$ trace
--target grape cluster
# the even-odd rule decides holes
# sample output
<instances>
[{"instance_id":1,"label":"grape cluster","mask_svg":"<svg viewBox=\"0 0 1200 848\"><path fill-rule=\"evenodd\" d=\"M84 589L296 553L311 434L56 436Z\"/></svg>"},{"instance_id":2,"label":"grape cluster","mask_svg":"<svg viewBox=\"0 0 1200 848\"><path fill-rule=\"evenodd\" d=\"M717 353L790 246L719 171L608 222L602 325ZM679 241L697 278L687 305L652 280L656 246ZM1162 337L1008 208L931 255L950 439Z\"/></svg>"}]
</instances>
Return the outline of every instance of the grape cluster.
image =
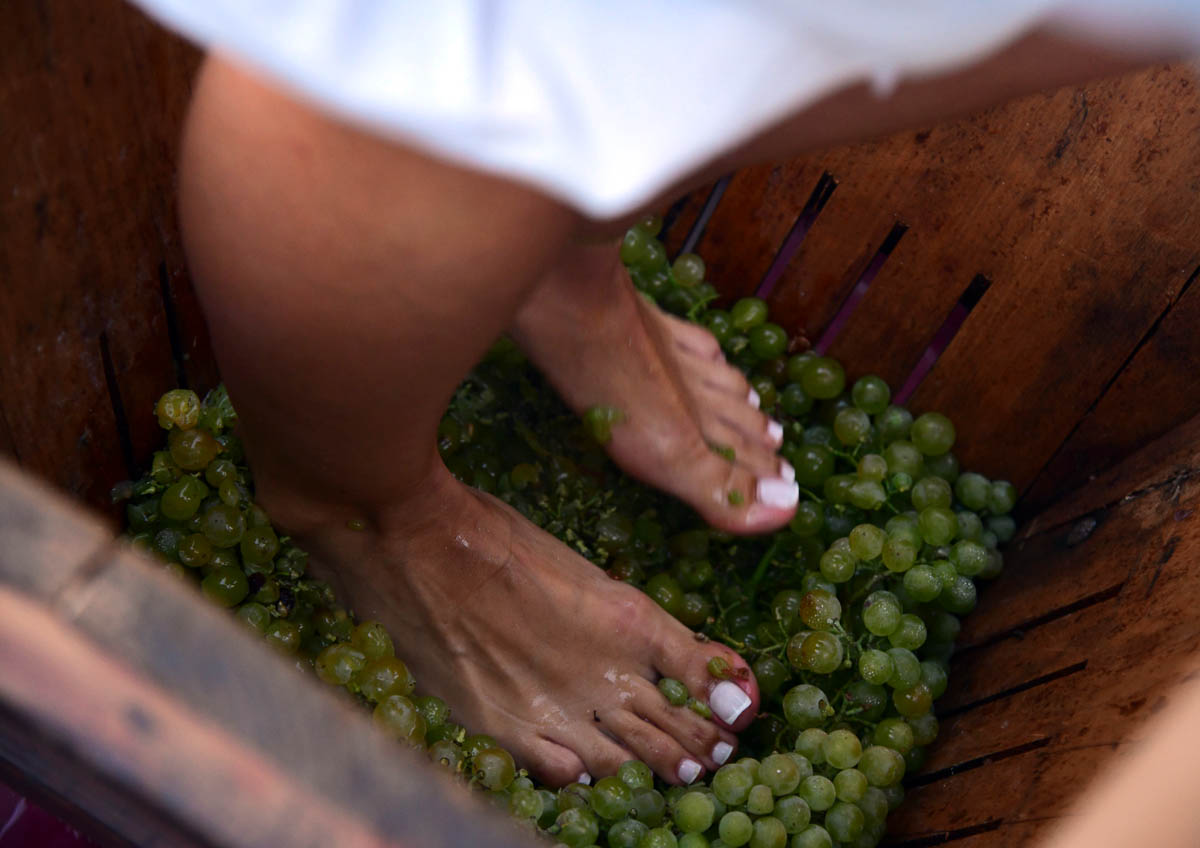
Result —
<instances>
[{"instance_id":1,"label":"grape cluster","mask_svg":"<svg viewBox=\"0 0 1200 848\"><path fill-rule=\"evenodd\" d=\"M455 477L499 497L616 578L636 585L687 626L738 651L750 663L762 694L761 712L740 741L743 757L690 787L666 786L635 760L590 786L575 783L556 791L535 784L495 740L454 723L447 705L433 694L415 695L416 684L382 624L354 619L325 584L305 575L306 555L275 529L253 498L253 481L231 428L235 415L222 389L201 401L186 389L166 393L156 410L168 440L141 481L120 485L133 541L317 674L372 709L376 724L479 788L518 819L566 846L628 848L810 848L875 845L883 836L887 814L903 799L903 775L919 767L939 728L932 704L946 689L948 663L962 616L976 605L976 580L995 577L1003 566L998 546L1013 536L1014 486L959 469L952 422L933 411L916 417L892 401L887 382L869 374L849 383L839 362L804 350L770 319L765 302L748 297L720 310L700 257L687 253L669 265L652 216L628 231L620 251L642 296L711 330L732 362L747 374L764 410L785 425L782 453L794 468L802 499L790 526L767 537L741 538L709 528L685 504L626 479L608 460L602 447L626 414L608 406L577 417L564 407L511 342L501 339L459 388L438 430L438 450ZM659 687L668 702L704 714L708 707L677 681L663 679ZM730 673L715 658L708 671L717 679ZM732 460L732 449L714 444L713 451Z\"/></svg>"}]
</instances>

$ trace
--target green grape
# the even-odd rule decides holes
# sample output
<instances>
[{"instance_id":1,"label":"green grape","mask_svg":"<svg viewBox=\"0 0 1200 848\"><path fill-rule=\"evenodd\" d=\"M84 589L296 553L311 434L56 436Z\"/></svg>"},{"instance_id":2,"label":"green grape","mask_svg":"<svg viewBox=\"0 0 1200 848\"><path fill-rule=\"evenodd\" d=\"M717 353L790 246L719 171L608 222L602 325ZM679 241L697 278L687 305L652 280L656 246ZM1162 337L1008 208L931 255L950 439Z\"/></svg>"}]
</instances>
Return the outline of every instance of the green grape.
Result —
<instances>
[{"instance_id":1,"label":"green grape","mask_svg":"<svg viewBox=\"0 0 1200 848\"><path fill-rule=\"evenodd\" d=\"M810 824L806 829L795 835L791 844L791 848L833 848L833 840L831 836L820 824Z\"/></svg>"},{"instance_id":2,"label":"green grape","mask_svg":"<svg viewBox=\"0 0 1200 848\"><path fill-rule=\"evenodd\" d=\"M775 797L789 795L794 791L802 777L799 767L792 757L782 753L774 753L765 757L761 762L757 770L757 778L761 784L769 788Z\"/></svg>"},{"instance_id":3,"label":"green grape","mask_svg":"<svg viewBox=\"0 0 1200 848\"><path fill-rule=\"evenodd\" d=\"M976 587L970 577L960 575L955 577L952 583L944 588L938 599L942 607L949 612L961 615L969 612L974 609L977 599Z\"/></svg>"},{"instance_id":4,"label":"green grape","mask_svg":"<svg viewBox=\"0 0 1200 848\"><path fill-rule=\"evenodd\" d=\"M659 690L672 706L683 706L687 701L689 694L686 686L681 682L672 678L661 678L657 685Z\"/></svg>"},{"instance_id":5,"label":"green grape","mask_svg":"<svg viewBox=\"0 0 1200 848\"><path fill-rule=\"evenodd\" d=\"M898 718L886 718L876 725L872 735L872 740L874 744L890 748L902 754L907 753L914 745L914 735L912 729L905 720Z\"/></svg>"},{"instance_id":6,"label":"green grape","mask_svg":"<svg viewBox=\"0 0 1200 848\"><path fill-rule=\"evenodd\" d=\"M921 647L925 643L927 636L926 627L923 620L919 616L911 614L902 614L899 620L899 625L887 636L892 647L903 648L914 651Z\"/></svg>"},{"instance_id":7,"label":"green grape","mask_svg":"<svg viewBox=\"0 0 1200 848\"><path fill-rule=\"evenodd\" d=\"M912 506L919 511L929 507L949 507L953 499L953 491L948 483L940 477L928 476L922 478L916 482L911 491Z\"/></svg>"},{"instance_id":8,"label":"green grape","mask_svg":"<svg viewBox=\"0 0 1200 848\"><path fill-rule=\"evenodd\" d=\"M955 493L958 499L967 509L978 512L986 508L990 492L990 481L984 476L974 472L967 472L960 475L955 482L954 487Z\"/></svg>"},{"instance_id":9,"label":"green grape","mask_svg":"<svg viewBox=\"0 0 1200 848\"><path fill-rule=\"evenodd\" d=\"M839 769L848 769L856 765L862 752L861 743L855 734L847 730L833 730L828 735L823 744L823 750L826 762L833 767Z\"/></svg>"},{"instance_id":10,"label":"green grape","mask_svg":"<svg viewBox=\"0 0 1200 848\"><path fill-rule=\"evenodd\" d=\"M792 688L785 694L782 704L785 718L790 726L803 730L820 726L827 717L833 714L833 710L825 693L819 688L810 684L800 684ZM806 752L797 750L808 757Z\"/></svg>"},{"instance_id":11,"label":"green grape","mask_svg":"<svg viewBox=\"0 0 1200 848\"><path fill-rule=\"evenodd\" d=\"M916 516L908 514L901 514L888 519L884 526L884 530L888 533L889 538L908 542L918 550L924 543L920 533Z\"/></svg>"},{"instance_id":12,"label":"green grape","mask_svg":"<svg viewBox=\"0 0 1200 848\"><path fill-rule=\"evenodd\" d=\"M674 617L677 617L682 608L684 592L676 579L668 573L661 572L651 577L645 587L645 591L653 600Z\"/></svg>"},{"instance_id":13,"label":"green grape","mask_svg":"<svg viewBox=\"0 0 1200 848\"><path fill-rule=\"evenodd\" d=\"M746 297L736 301L731 310L732 323L738 331L745 332L766 322L768 314L768 308L764 300L753 297Z\"/></svg>"},{"instance_id":14,"label":"green grape","mask_svg":"<svg viewBox=\"0 0 1200 848\"><path fill-rule=\"evenodd\" d=\"M854 384L851 390L851 397L856 407L871 415L876 415L884 413L888 407L891 395L890 390L886 382L880 377L869 375L858 379Z\"/></svg>"},{"instance_id":15,"label":"green grape","mask_svg":"<svg viewBox=\"0 0 1200 848\"><path fill-rule=\"evenodd\" d=\"M843 802L837 802L826 813L824 820L824 826L834 840L844 843L855 841L862 832L865 822L865 818L861 810L854 804Z\"/></svg>"},{"instance_id":16,"label":"green grape","mask_svg":"<svg viewBox=\"0 0 1200 848\"><path fill-rule=\"evenodd\" d=\"M711 787L716 797L723 803L729 806L739 806L745 804L751 790L754 785L755 776L751 774L744 768L736 764L729 764L720 767L713 775L711 781Z\"/></svg>"},{"instance_id":17,"label":"green grape","mask_svg":"<svg viewBox=\"0 0 1200 848\"><path fill-rule=\"evenodd\" d=\"M926 602L934 600L942 591L942 581L929 565L920 564L913 567L904 574L903 585L906 592L915 600L919 602Z\"/></svg>"},{"instance_id":18,"label":"green grape","mask_svg":"<svg viewBox=\"0 0 1200 848\"><path fill-rule=\"evenodd\" d=\"M827 501L835 505L843 505L849 503L850 499L851 488L859 481L853 475L839 474L827 477L822 486L822 493Z\"/></svg>"},{"instance_id":19,"label":"green grape","mask_svg":"<svg viewBox=\"0 0 1200 848\"><path fill-rule=\"evenodd\" d=\"M159 504L159 509L164 517L178 521L182 521L192 517L196 513L205 497L209 494L209 488L202 481L190 475L184 475L177 481L173 483L163 492Z\"/></svg>"},{"instance_id":20,"label":"green grape","mask_svg":"<svg viewBox=\"0 0 1200 848\"><path fill-rule=\"evenodd\" d=\"M1016 527L1015 521L1010 517L1006 515L994 515L988 517L986 524L987 528L997 539L1001 543L1007 543L1015 536Z\"/></svg>"},{"instance_id":21,"label":"green grape","mask_svg":"<svg viewBox=\"0 0 1200 848\"><path fill-rule=\"evenodd\" d=\"M797 611L799 619L809 628L816 631L829 631L839 622L842 612L842 607L837 595L825 589L817 588L809 591L800 597Z\"/></svg>"},{"instance_id":22,"label":"green grape","mask_svg":"<svg viewBox=\"0 0 1200 848\"><path fill-rule=\"evenodd\" d=\"M376 724L395 738L413 745L424 745L426 730L424 719L411 700L402 695L394 694L386 697L377 704L373 712L373 718Z\"/></svg>"},{"instance_id":23,"label":"green grape","mask_svg":"<svg viewBox=\"0 0 1200 848\"><path fill-rule=\"evenodd\" d=\"M241 540L246 528L245 517L235 508L218 503L210 507L204 512L200 530L209 540L213 546L220 548L228 548L237 545Z\"/></svg>"},{"instance_id":24,"label":"green grape","mask_svg":"<svg viewBox=\"0 0 1200 848\"><path fill-rule=\"evenodd\" d=\"M897 689L893 691L893 703L898 713L907 718L918 718L931 710L933 698L929 688L923 683L919 683L912 687L904 690Z\"/></svg>"},{"instance_id":25,"label":"green grape","mask_svg":"<svg viewBox=\"0 0 1200 848\"><path fill-rule=\"evenodd\" d=\"M765 323L751 327L747 332L750 348L756 356L763 360L772 359L780 356L785 352L787 344L787 335L783 328L774 323Z\"/></svg>"},{"instance_id":26,"label":"green grape","mask_svg":"<svg viewBox=\"0 0 1200 848\"><path fill-rule=\"evenodd\" d=\"M201 590L207 598L221 606L228 607L236 606L243 601L249 592L249 585L246 577L243 572L235 568L221 568L214 571L204 578L201 583Z\"/></svg>"},{"instance_id":27,"label":"green grape","mask_svg":"<svg viewBox=\"0 0 1200 848\"><path fill-rule=\"evenodd\" d=\"M787 361L786 372L788 380L793 383L799 383L802 379L804 369L808 362L817 357L811 350L801 353L790 356Z\"/></svg>"},{"instance_id":28,"label":"green grape","mask_svg":"<svg viewBox=\"0 0 1200 848\"><path fill-rule=\"evenodd\" d=\"M713 335L722 346L732 334L734 330L730 314L724 310L716 309L710 309L704 318L703 324Z\"/></svg>"},{"instance_id":29,"label":"green grape","mask_svg":"<svg viewBox=\"0 0 1200 848\"><path fill-rule=\"evenodd\" d=\"M793 589L785 589L776 593L772 599L770 609L775 621L777 622L784 633L789 635L798 631L801 620L801 606L805 596L800 591Z\"/></svg>"},{"instance_id":30,"label":"green grape","mask_svg":"<svg viewBox=\"0 0 1200 848\"><path fill-rule=\"evenodd\" d=\"M762 696L767 699L772 698L777 694L790 677L787 667L778 659L769 655L764 655L754 662L752 670Z\"/></svg>"},{"instance_id":31,"label":"green grape","mask_svg":"<svg viewBox=\"0 0 1200 848\"><path fill-rule=\"evenodd\" d=\"M874 745L864 750L857 768L864 774L871 785L878 787L886 787L897 783L903 778L905 771L905 765L902 755L896 751L882 746Z\"/></svg>"},{"instance_id":32,"label":"green grape","mask_svg":"<svg viewBox=\"0 0 1200 848\"><path fill-rule=\"evenodd\" d=\"M199 421L201 404L198 396L192 391L184 389L176 389L165 392L159 399L155 409L159 425L164 429L170 430L173 426L185 430L196 427Z\"/></svg>"},{"instance_id":33,"label":"green grape","mask_svg":"<svg viewBox=\"0 0 1200 848\"><path fill-rule=\"evenodd\" d=\"M955 428L949 419L939 413L931 412L919 416L913 423L911 433L912 443L926 456L938 456L947 452L952 448L956 437Z\"/></svg>"},{"instance_id":34,"label":"green grape","mask_svg":"<svg viewBox=\"0 0 1200 848\"><path fill-rule=\"evenodd\" d=\"M918 684L921 679L920 662L912 651L902 648L892 647L887 652L893 663L893 674L887 684L898 691L910 688Z\"/></svg>"},{"instance_id":35,"label":"green grape","mask_svg":"<svg viewBox=\"0 0 1200 848\"><path fill-rule=\"evenodd\" d=\"M917 546L908 540L889 536L884 543L881 552L883 565L891 572L901 574L906 573L913 568L918 553Z\"/></svg>"},{"instance_id":36,"label":"green grape","mask_svg":"<svg viewBox=\"0 0 1200 848\"><path fill-rule=\"evenodd\" d=\"M456 774L465 759L459 745L448 739L440 739L432 742L428 749L429 756L432 761L448 769ZM535 792L534 796L537 800L538 805L535 814L540 814L542 809L540 796Z\"/></svg>"},{"instance_id":37,"label":"green grape","mask_svg":"<svg viewBox=\"0 0 1200 848\"><path fill-rule=\"evenodd\" d=\"M988 551L983 545L967 540L961 540L952 547L950 553L950 560L954 565L957 573L967 577L975 577L982 573L988 565Z\"/></svg>"},{"instance_id":38,"label":"green grape","mask_svg":"<svg viewBox=\"0 0 1200 848\"><path fill-rule=\"evenodd\" d=\"M633 792L617 775L601 778L594 786L590 799L590 806L599 818L610 821L614 821L626 817L632 808L633 802Z\"/></svg>"},{"instance_id":39,"label":"green grape","mask_svg":"<svg viewBox=\"0 0 1200 848\"><path fill-rule=\"evenodd\" d=\"M1016 488L1008 481L999 480L991 482L987 503L987 510L994 515L1004 515L1011 511L1015 504L1018 494Z\"/></svg>"},{"instance_id":40,"label":"green grape","mask_svg":"<svg viewBox=\"0 0 1200 848\"><path fill-rule=\"evenodd\" d=\"M608 848L636 848L648 832L650 828L645 824L634 819L626 819L615 823L608 829L607 840Z\"/></svg>"},{"instance_id":41,"label":"green grape","mask_svg":"<svg viewBox=\"0 0 1200 848\"><path fill-rule=\"evenodd\" d=\"M676 563L675 572L676 578L684 589L690 591L697 591L713 581L715 577L715 572L710 562L705 559L697 560L681 559Z\"/></svg>"},{"instance_id":42,"label":"green grape","mask_svg":"<svg viewBox=\"0 0 1200 848\"><path fill-rule=\"evenodd\" d=\"M214 551L211 543L203 534L193 533L182 539L178 544L176 554L181 564L190 568L201 568L211 562Z\"/></svg>"},{"instance_id":43,"label":"green grape","mask_svg":"<svg viewBox=\"0 0 1200 848\"><path fill-rule=\"evenodd\" d=\"M247 602L238 607L236 616L257 632L264 633L271 617L266 607L261 604L253 602Z\"/></svg>"},{"instance_id":44,"label":"green grape","mask_svg":"<svg viewBox=\"0 0 1200 848\"><path fill-rule=\"evenodd\" d=\"M803 756L815 767L825 763L823 748L827 733L818 727L814 726L803 730L798 735L794 746L797 753Z\"/></svg>"},{"instance_id":45,"label":"green grape","mask_svg":"<svg viewBox=\"0 0 1200 848\"><path fill-rule=\"evenodd\" d=\"M239 548L243 561L248 567L252 565L271 565L279 546L279 541L274 531L268 525L249 528L243 535L239 544Z\"/></svg>"},{"instance_id":46,"label":"green grape","mask_svg":"<svg viewBox=\"0 0 1200 848\"><path fill-rule=\"evenodd\" d=\"M960 472L960 464L957 458L953 453L948 452L937 456L927 457L926 462L926 471L930 474L940 478L952 485L956 481Z\"/></svg>"},{"instance_id":47,"label":"green grape","mask_svg":"<svg viewBox=\"0 0 1200 848\"><path fill-rule=\"evenodd\" d=\"M881 686L869 683L863 680L857 680L848 684L843 693L847 708L847 715L855 715L866 721L876 721L883 713L887 706L887 691Z\"/></svg>"},{"instance_id":48,"label":"green grape","mask_svg":"<svg viewBox=\"0 0 1200 848\"><path fill-rule=\"evenodd\" d=\"M833 473L835 466L835 457L826 446L818 444L803 444L798 446L787 445L784 449L784 456L794 468L799 485L810 488L821 487Z\"/></svg>"},{"instance_id":49,"label":"green grape","mask_svg":"<svg viewBox=\"0 0 1200 848\"><path fill-rule=\"evenodd\" d=\"M217 455L221 449L221 445L208 431L201 429L190 429L186 430L172 429L168 436L168 447L171 458L178 467L186 471L202 471Z\"/></svg>"},{"instance_id":50,"label":"green grape","mask_svg":"<svg viewBox=\"0 0 1200 848\"><path fill-rule=\"evenodd\" d=\"M666 802L664 796L655 789L648 787L633 789L633 803L630 813L631 817L643 823L649 827L656 827L663 822L666 812Z\"/></svg>"},{"instance_id":51,"label":"green grape","mask_svg":"<svg viewBox=\"0 0 1200 848\"><path fill-rule=\"evenodd\" d=\"M924 464L924 457L912 443L905 441L893 441L886 446L883 455L890 473L905 473L916 479L921 476Z\"/></svg>"},{"instance_id":52,"label":"green grape","mask_svg":"<svg viewBox=\"0 0 1200 848\"><path fill-rule=\"evenodd\" d=\"M938 720L931 712L924 715L906 721L913 733L914 745L919 746L931 745L936 738L939 728Z\"/></svg>"},{"instance_id":53,"label":"green grape","mask_svg":"<svg viewBox=\"0 0 1200 848\"><path fill-rule=\"evenodd\" d=\"M769 411L773 409L777 399L777 391L772 381L769 377L762 375L756 375L751 377L749 381L751 386L759 396L759 402L760 408L764 411Z\"/></svg>"},{"instance_id":54,"label":"green grape","mask_svg":"<svg viewBox=\"0 0 1200 848\"><path fill-rule=\"evenodd\" d=\"M839 411L834 419L833 426L834 434L842 444L851 447L858 445L869 440L871 433L871 424L869 416L859 408L849 407Z\"/></svg>"},{"instance_id":55,"label":"green grape","mask_svg":"<svg viewBox=\"0 0 1200 848\"><path fill-rule=\"evenodd\" d=\"M833 780L837 797L839 801L854 803L863 798L869 788L869 784L865 776L857 769L852 767L843 769L836 774Z\"/></svg>"},{"instance_id":56,"label":"green grape","mask_svg":"<svg viewBox=\"0 0 1200 848\"><path fill-rule=\"evenodd\" d=\"M926 544L937 546L947 545L953 540L958 528L957 518L951 510L944 507L931 506L921 510L918 516L918 527L922 537Z\"/></svg>"},{"instance_id":57,"label":"green grape","mask_svg":"<svg viewBox=\"0 0 1200 848\"><path fill-rule=\"evenodd\" d=\"M394 647L390 636L382 624L377 621L370 620L360 623L354 630L350 640L353 645L365 654L368 660L375 660L380 658L394 655Z\"/></svg>"},{"instance_id":58,"label":"green grape","mask_svg":"<svg viewBox=\"0 0 1200 848\"><path fill-rule=\"evenodd\" d=\"M939 663L931 660L921 661L921 681L929 690L934 700L940 697L945 693L948 683L948 677L945 667Z\"/></svg>"},{"instance_id":59,"label":"green grape","mask_svg":"<svg viewBox=\"0 0 1200 848\"><path fill-rule=\"evenodd\" d=\"M715 807L712 799L706 793L695 791L685 793L675 806L673 817L676 826L684 833L701 833L709 829L714 822Z\"/></svg>"},{"instance_id":60,"label":"green grape","mask_svg":"<svg viewBox=\"0 0 1200 848\"><path fill-rule=\"evenodd\" d=\"M855 557L863 561L875 560L882 552L887 539L887 535L884 530L872 524L860 524L855 527L848 536L850 548Z\"/></svg>"},{"instance_id":61,"label":"green grape","mask_svg":"<svg viewBox=\"0 0 1200 848\"><path fill-rule=\"evenodd\" d=\"M958 535L960 539L980 542L983 536L983 521L976 513L964 510L958 510L955 515L958 520Z\"/></svg>"},{"instance_id":62,"label":"green grape","mask_svg":"<svg viewBox=\"0 0 1200 848\"><path fill-rule=\"evenodd\" d=\"M704 595L694 592L690 592L683 595L677 617L683 624L693 629L698 629L704 625L712 615L714 611L713 603Z\"/></svg>"},{"instance_id":63,"label":"green grape","mask_svg":"<svg viewBox=\"0 0 1200 848\"><path fill-rule=\"evenodd\" d=\"M822 775L812 775L801 781L797 794L806 802L812 811L821 812L828 810L836 801L836 790L832 781Z\"/></svg>"},{"instance_id":64,"label":"green grape","mask_svg":"<svg viewBox=\"0 0 1200 848\"><path fill-rule=\"evenodd\" d=\"M689 287L697 285L703 281L705 274L705 264L699 256L693 253L685 253L679 255L674 262L671 270L676 282L680 285Z\"/></svg>"},{"instance_id":65,"label":"green grape","mask_svg":"<svg viewBox=\"0 0 1200 848\"><path fill-rule=\"evenodd\" d=\"M653 784L653 774L649 766L639 760L628 760L620 765L617 772L617 777L631 789L652 788Z\"/></svg>"},{"instance_id":66,"label":"green grape","mask_svg":"<svg viewBox=\"0 0 1200 848\"><path fill-rule=\"evenodd\" d=\"M729 848L737 848L748 843L753 833L753 825L751 819L742 811L732 811L726 813L720 820L718 830L720 838Z\"/></svg>"},{"instance_id":67,"label":"green grape","mask_svg":"<svg viewBox=\"0 0 1200 848\"><path fill-rule=\"evenodd\" d=\"M888 470L886 461L881 454L867 453L860 458L856 467L856 473L859 479L881 482L886 478Z\"/></svg>"},{"instance_id":68,"label":"green grape","mask_svg":"<svg viewBox=\"0 0 1200 848\"><path fill-rule=\"evenodd\" d=\"M431 731L442 727L449 721L450 713L448 705L440 698L430 695L426 695L414 699L414 704L425 720L427 729Z\"/></svg>"},{"instance_id":69,"label":"green grape","mask_svg":"<svg viewBox=\"0 0 1200 848\"><path fill-rule=\"evenodd\" d=\"M525 820L535 819L541 815L542 809L542 802L537 790L530 788L521 788L512 791L508 799L508 808L511 815L518 819Z\"/></svg>"},{"instance_id":70,"label":"green grape","mask_svg":"<svg viewBox=\"0 0 1200 848\"><path fill-rule=\"evenodd\" d=\"M314 668L319 679L331 685L346 686L354 676L363 670L366 664L366 657L362 652L350 645L340 643L325 647L314 660Z\"/></svg>"},{"instance_id":71,"label":"green grape","mask_svg":"<svg viewBox=\"0 0 1200 848\"><path fill-rule=\"evenodd\" d=\"M556 818L555 825L558 829L557 837L560 842L572 848L586 848L594 844L599 835L599 826L596 818L589 809L581 807L574 807L561 811Z\"/></svg>"},{"instance_id":72,"label":"green grape","mask_svg":"<svg viewBox=\"0 0 1200 848\"><path fill-rule=\"evenodd\" d=\"M267 642L285 654L294 654L299 650L301 639L301 632L295 623L278 618L267 625L264 635Z\"/></svg>"},{"instance_id":73,"label":"green grape","mask_svg":"<svg viewBox=\"0 0 1200 848\"><path fill-rule=\"evenodd\" d=\"M880 413L875 416L875 424L880 441L885 444L909 439L914 416L906 409L896 405L889 405Z\"/></svg>"},{"instance_id":74,"label":"green grape","mask_svg":"<svg viewBox=\"0 0 1200 848\"><path fill-rule=\"evenodd\" d=\"M797 795L789 795L777 800L775 804L774 815L784 826L786 833L795 835L807 827L811 820L811 811L807 803Z\"/></svg>"},{"instance_id":75,"label":"green grape","mask_svg":"<svg viewBox=\"0 0 1200 848\"><path fill-rule=\"evenodd\" d=\"M764 815L770 813L774 808L774 795L769 787L761 784L757 784L751 788L746 804L746 811L753 815Z\"/></svg>"},{"instance_id":76,"label":"green grape","mask_svg":"<svg viewBox=\"0 0 1200 848\"><path fill-rule=\"evenodd\" d=\"M794 382L786 385L779 396L779 404L785 413L793 417L798 418L810 412L814 404L814 399L807 394L800 383Z\"/></svg>"},{"instance_id":77,"label":"green grape","mask_svg":"<svg viewBox=\"0 0 1200 848\"><path fill-rule=\"evenodd\" d=\"M817 399L829 399L839 397L845 385L845 375L844 370L840 363L833 359L826 357L815 357L805 363L801 378L801 384L805 392L811 397Z\"/></svg>"},{"instance_id":78,"label":"green grape","mask_svg":"<svg viewBox=\"0 0 1200 848\"><path fill-rule=\"evenodd\" d=\"M509 787L516 775L516 768L512 757L506 750L499 748L490 748L477 753L473 758L474 777L487 789L493 791L502 791Z\"/></svg>"},{"instance_id":79,"label":"green grape","mask_svg":"<svg viewBox=\"0 0 1200 848\"><path fill-rule=\"evenodd\" d=\"M620 247L619 254L621 261L627 265L642 265L645 259L647 243L654 237L637 227L633 227L626 231Z\"/></svg>"},{"instance_id":80,"label":"green grape","mask_svg":"<svg viewBox=\"0 0 1200 848\"><path fill-rule=\"evenodd\" d=\"M863 812L868 823L874 823L883 824L889 811L889 804L885 791L873 786L867 786L862 796L856 803ZM865 775L863 781L866 782Z\"/></svg>"},{"instance_id":81,"label":"green grape","mask_svg":"<svg viewBox=\"0 0 1200 848\"><path fill-rule=\"evenodd\" d=\"M749 844L749 848L786 848L788 840L788 833L782 821L776 817L768 815L753 821L753 832Z\"/></svg>"},{"instance_id":82,"label":"green grape","mask_svg":"<svg viewBox=\"0 0 1200 848\"><path fill-rule=\"evenodd\" d=\"M828 550L821 556L819 566L821 574L830 581L836 583L844 583L852 578L857 567L857 562L851 553L833 550Z\"/></svg>"},{"instance_id":83,"label":"green grape","mask_svg":"<svg viewBox=\"0 0 1200 848\"><path fill-rule=\"evenodd\" d=\"M881 590L872 593L866 598L863 604L862 615L863 624L869 632L876 636L887 637L899 627L902 613L901 604L894 594Z\"/></svg>"},{"instance_id":84,"label":"green grape","mask_svg":"<svg viewBox=\"0 0 1200 848\"><path fill-rule=\"evenodd\" d=\"M810 671L819 674L831 674L842 666L844 658L844 649L840 640L830 633L801 631L791 638L787 647L787 655L794 668Z\"/></svg>"},{"instance_id":85,"label":"green grape","mask_svg":"<svg viewBox=\"0 0 1200 848\"><path fill-rule=\"evenodd\" d=\"M893 665L891 657L886 653L880 650L872 648L863 652L859 658L858 669L860 676L869 683L880 685L886 684L893 674Z\"/></svg>"}]
</instances>

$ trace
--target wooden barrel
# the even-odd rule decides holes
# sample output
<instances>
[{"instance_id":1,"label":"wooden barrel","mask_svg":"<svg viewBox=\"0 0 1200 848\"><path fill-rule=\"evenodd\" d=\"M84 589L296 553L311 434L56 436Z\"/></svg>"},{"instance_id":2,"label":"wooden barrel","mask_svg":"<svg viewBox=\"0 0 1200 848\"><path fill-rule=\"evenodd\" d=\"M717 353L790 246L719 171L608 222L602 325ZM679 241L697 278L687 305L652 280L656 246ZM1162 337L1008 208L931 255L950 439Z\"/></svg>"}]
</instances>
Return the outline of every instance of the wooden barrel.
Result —
<instances>
[{"instance_id":1,"label":"wooden barrel","mask_svg":"<svg viewBox=\"0 0 1200 848\"><path fill-rule=\"evenodd\" d=\"M1200 403L1200 291L1192 285L1200 263L1200 100L1189 71L1169 66L1079 88L1038 95L967 119L735 173L681 200L667 212L669 249L697 248L727 298L760 292L784 327L843 360L851 373L878 372L920 409L940 409L956 420L966 466L1010 477L1021 491L1025 528L1007 557L1008 569L966 621L941 713L944 731L889 830L899 845L1012 846L1052 824L1104 763L1119 757L1194 664L1200 625L1190 613L1200 596ZM176 141L198 54L116 0L48 4L15 0L0 35L5 232L0 241L0 447L11 460L0 469L0 775L110 845L515 845L525 840L414 758L378 743L369 721L268 651L197 597L114 542L107 489L142 466L161 435L147 409L170 386L212 387L218 376L182 257L173 208Z\"/></svg>"}]
</instances>

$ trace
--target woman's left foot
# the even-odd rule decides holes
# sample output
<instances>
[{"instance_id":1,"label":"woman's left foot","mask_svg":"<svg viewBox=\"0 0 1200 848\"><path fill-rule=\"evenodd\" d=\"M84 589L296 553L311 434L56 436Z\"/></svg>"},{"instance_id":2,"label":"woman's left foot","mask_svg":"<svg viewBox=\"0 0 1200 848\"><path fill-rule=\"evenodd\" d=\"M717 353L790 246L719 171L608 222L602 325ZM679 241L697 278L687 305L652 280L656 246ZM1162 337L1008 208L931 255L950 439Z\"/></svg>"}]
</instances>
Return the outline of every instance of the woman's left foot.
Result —
<instances>
[{"instance_id":1,"label":"woman's left foot","mask_svg":"<svg viewBox=\"0 0 1200 848\"><path fill-rule=\"evenodd\" d=\"M574 411L581 414L598 405L621 410L606 449L626 472L689 503L713 526L735 533L752 534L778 529L793 516L799 495L792 468L775 454L782 442L782 426L763 415L744 375L725 361L718 342L707 330L664 313L637 294L614 245L575 246L530 296L519 312L512 335Z\"/></svg>"}]
</instances>

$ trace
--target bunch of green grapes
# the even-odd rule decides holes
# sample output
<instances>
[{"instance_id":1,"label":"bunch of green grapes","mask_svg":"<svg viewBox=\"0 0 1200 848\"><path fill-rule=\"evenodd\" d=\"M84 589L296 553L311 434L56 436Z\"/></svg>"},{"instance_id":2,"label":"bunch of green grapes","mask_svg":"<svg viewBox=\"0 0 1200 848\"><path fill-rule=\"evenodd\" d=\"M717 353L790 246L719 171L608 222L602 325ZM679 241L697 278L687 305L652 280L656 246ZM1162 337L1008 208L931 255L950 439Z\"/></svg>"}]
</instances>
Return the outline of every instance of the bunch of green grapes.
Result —
<instances>
[{"instance_id":1,"label":"bunch of green grapes","mask_svg":"<svg viewBox=\"0 0 1200 848\"><path fill-rule=\"evenodd\" d=\"M685 254L669 265L657 234L661 221L650 216L628 231L620 252L643 296L708 328L750 380L765 411L784 424L783 454L794 468L803 497L789 526L767 537L741 538L708 527L687 505L626 478L607 458L602 445L624 418L623 410L594 409L580 419L564 406L511 342L500 340L459 388L438 430L438 450L455 477L503 499L614 577L639 587L687 626L738 651L751 665L763 697L759 715L740 741L743 757L690 787L667 786L636 760L591 786L572 784L556 791L536 784L495 740L454 723L446 703L431 693L415 695L416 684L381 623L357 620L323 583L305 575L307 556L274 528L253 497L253 483L232 427L236 417L222 389L201 401L186 389L166 393L156 410L168 440L141 481L122 485L132 540L291 656L371 709L378 725L480 789L519 820L567 846L633 848L874 846L883 836L887 814L903 799L902 777L920 766L939 729L932 707L946 689L948 664L962 616L976 604L976 581L1000 574L1000 545L1015 534L1013 485L959 469L952 422L936 412L915 416L892 401L886 381L868 374L849 384L841 364L830 358L796 351L761 299L744 298L725 310L711 307L716 295L698 255ZM705 714L708 709L676 681L663 680L659 689L671 704ZM715 659L709 670L718 679L729 672ZM733 460L730 449L714 444L714 452Z\"/></svg>"}]
</instances>

